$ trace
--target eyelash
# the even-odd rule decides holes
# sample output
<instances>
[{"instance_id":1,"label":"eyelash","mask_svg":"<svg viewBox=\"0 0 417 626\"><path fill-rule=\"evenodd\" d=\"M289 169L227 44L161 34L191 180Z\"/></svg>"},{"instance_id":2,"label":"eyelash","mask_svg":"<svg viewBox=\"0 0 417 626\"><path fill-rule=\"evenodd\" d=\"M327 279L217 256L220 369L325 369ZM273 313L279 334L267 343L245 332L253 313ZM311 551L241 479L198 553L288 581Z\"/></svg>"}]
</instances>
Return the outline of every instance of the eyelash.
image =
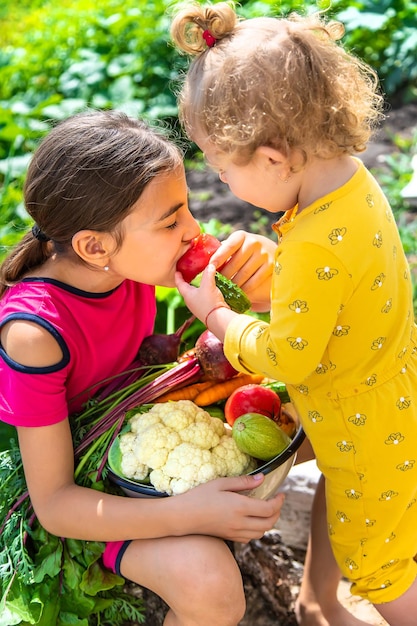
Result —
<instances>
[{"instance_id":1,"label":"eyelash","mask_svg":"<svg viewBox=\"0 0 417 626\"><path fill-rule=\"evenodd\" d=\"M178 222L176 219L176 221L168 226L167 227L168 230L172 230L176 228L178 226Z\"/></svg>"}]
</instances>

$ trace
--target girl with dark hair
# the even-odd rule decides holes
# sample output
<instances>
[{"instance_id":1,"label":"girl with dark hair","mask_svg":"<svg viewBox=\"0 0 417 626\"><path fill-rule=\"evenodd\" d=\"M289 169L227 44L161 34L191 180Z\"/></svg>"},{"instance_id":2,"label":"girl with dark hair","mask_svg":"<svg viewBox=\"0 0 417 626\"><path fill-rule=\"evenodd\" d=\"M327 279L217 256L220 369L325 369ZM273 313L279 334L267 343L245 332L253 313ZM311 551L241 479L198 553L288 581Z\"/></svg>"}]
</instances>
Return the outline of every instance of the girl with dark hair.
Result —
<instances>
[{"instance_id":1,"label":"girl with dark hair","mask_svg":"<svg viewBox=\"0 0 417 626\"><path fill-rule=\"evenodd\" d=\"M24 191L26 207L35 224L1 265L0 336L0 419L16 427L28 489L36 515L45 529L56 536L107 542L102 561L108 568L156 593L170 606L164 622L167 626L236 626L246 611L241 575L226 540L248 542L273 527L281 511L282 495L263 502L239 493L261 483L263 475L216 479L178 496L158 499L139 499L122 497L79 486L74 482L74 458L69 416L82 408L84 390L130 367L144 338L153 332L156 310L155 285L174 287L176 264L200 230L188 207L186 179L180 150L163 135L145 124L116 111L81 113L58 124L40 144L29 166ZM237 234L224 244L234 274L240 267L248 280L252 271L263 273L263 245Z\"/></svg>"}]
</instances>

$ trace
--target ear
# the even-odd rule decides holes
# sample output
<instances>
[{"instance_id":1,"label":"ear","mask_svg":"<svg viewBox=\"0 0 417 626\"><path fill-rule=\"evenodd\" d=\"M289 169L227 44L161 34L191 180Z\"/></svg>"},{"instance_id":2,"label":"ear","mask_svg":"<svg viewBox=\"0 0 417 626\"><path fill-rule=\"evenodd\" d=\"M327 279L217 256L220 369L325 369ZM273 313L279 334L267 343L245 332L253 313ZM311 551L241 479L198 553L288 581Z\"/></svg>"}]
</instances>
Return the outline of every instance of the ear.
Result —
<instances>
[{"instance_id":1,"label":"ear","mask_svg":"<svg viewBox=\"0 0 417 626\"><path fill-rule=\"evenodd\" d=\"M283 165L288 164L289 166L289 161L288 157L278 150L272 147L268 146L260 146L256 149L256 153L262 157L267 158L271 165Z\"/></svg>"},{"instance_id":2,"label":"ear","mask_svg":"<svg viewBox=\"0 0 417 626\"><path fill-rule=\"evenodd\" d=\"M72 239L72 246L76 254L82 259L91 265L94 265L104 267L108 261L110 255L109 240L109 234L88 230L82 230L75 234Z\"/></svg>"},{"instance_id":3,"label":"ear","mask_svg":"<svg viewBox=\"0 0 417 626\"><path fill-rule=\"evenodd\" d=\"M276 178L283 182L287 182L291 175L291 163L289 158L277 149L269 146L261 146L256 149L255 153L261 161L266 169L268 171Z\"/></svg>"}]
</instances>

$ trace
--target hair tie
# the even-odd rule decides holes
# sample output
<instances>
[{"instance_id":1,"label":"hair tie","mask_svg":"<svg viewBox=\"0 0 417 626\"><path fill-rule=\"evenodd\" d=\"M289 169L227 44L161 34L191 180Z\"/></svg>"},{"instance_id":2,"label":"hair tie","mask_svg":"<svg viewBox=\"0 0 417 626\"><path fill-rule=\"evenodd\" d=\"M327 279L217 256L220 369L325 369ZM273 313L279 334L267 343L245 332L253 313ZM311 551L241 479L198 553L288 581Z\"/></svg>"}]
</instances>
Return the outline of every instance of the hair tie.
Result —
<instances>
[{"instance_id":1,"label":"hair tie","mask_svg":"<svg viewBox=\"0 0 417 626\"><path fill-rule=\"evenodd\" d=\"M204 323L207 328L208 324L207 324L209 316L215 311L220 308L224 308L231 309L231 307L224 301L220 302L218 302L206 315Z\"/></svg>"},{"instance_id":2,"label":"hair tie","mask_svg":"<svg viewBox=\"0 0 417 626\"><path fill-rule=\"evenodd\" d=\"M202 35L208 47L210 48L214 46L217 40L216 39L209 30L204 30Z\"/></svg>"},{"instance_id":3,"label":"hair tie","mask_svg":"<svg viewBox=\"0 0 417 626\"><path fill-rule=\"evenodd\" d=\"M49 241L50 239L40 228L36 223L32 228L32 234L38 241L45 242Z\"/></svg>"}]
</instances>

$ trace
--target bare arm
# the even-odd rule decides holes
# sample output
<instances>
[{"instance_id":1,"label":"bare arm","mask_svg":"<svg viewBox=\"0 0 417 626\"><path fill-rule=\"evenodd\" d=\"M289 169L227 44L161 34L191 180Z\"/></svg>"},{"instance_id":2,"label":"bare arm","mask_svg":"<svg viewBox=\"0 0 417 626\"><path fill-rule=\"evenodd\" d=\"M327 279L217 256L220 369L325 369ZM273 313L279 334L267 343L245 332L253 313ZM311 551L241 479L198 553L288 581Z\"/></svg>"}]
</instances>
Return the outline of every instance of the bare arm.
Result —
<instances>
[{"instance_id":1,"label":"bare arm","mask_svg":"<svg viewBox=\"0 0 417 626\"><path fill-rule=\"evenodd\" d=\"M140 499L111 495L75 485L73 478L73 446L68 421L66 420L52 426L18 429L20 445L28 488L34 508L43 526L55 535L88 540L105 541L193 534L206 534L244 542L263 535L265 531L273 527L278 518L282 502L282 495L265 502L241 495L239 491L257 486L263 477L244 476L236 478L217 479L193 489L183 495L158 499Z\"/></svg>"},{"instance_id":2,"label":"bare arm","mask_svg":"<svg viewBox=\"0 0 417 626\"><path fill-rule=\"evenodd\" d=\"M208 534L236 541L246 541L260 536L274 525L278 517L282 503L282 496L264 502L242 495L238 491L254 488L263 477L244 476L236 478L223 478L200 486L180 496L157 499L138 499L102 493L93 489L78 486L74 481L74 454L72 438L68 418L50 426L18 427L19 442L27 484L34 509L42 525L54 535L88 540L105 541L193 534ZM51 335L37 325L20 321L11 323L2 333L2 342L10 357L22 363L36 367L49 365L58 361L61 357L58 347Z\"/></svg>"}]
</instances>

